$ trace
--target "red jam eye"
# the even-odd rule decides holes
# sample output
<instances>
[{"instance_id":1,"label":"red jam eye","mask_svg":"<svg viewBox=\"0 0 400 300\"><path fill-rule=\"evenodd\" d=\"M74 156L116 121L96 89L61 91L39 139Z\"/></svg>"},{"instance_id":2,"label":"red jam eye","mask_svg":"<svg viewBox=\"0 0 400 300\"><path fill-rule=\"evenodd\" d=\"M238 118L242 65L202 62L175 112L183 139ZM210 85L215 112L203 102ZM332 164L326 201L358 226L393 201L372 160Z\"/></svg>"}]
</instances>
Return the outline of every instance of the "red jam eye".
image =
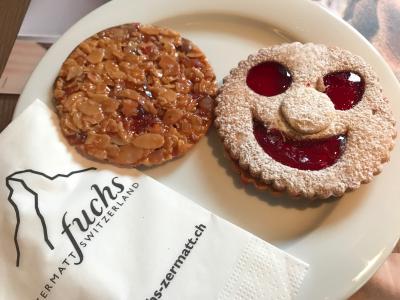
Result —
<instances>
[{"instance_id":1,"label":"red jam eye","mask_svg":"<svg viewBox=\"0 0 400 300\"><path fill-rule=\"evenodd\" d=\"M365 83L362 77L354 72L348 71L338 71L340 72L335 72L325 75L323 79L326 88L325 92L329 97L337 110L347 110L353 107L361 100L364 93L365 87Z\"/></svg>"},{"instance_id":2,"label":"red jam eye","mask_svg":"<svg viewBox=\"0 0 400 300\"><path fill-rule=\"evenodd\" d=\"M292 78L290 73L287 68L283 65L277 62L273 61L268 61L259 64L251 68L248 72L246 80L247 85L256 93L265 96L274 96L284 92L289 88L292 82Z\"/></svg>"}]
</instances>

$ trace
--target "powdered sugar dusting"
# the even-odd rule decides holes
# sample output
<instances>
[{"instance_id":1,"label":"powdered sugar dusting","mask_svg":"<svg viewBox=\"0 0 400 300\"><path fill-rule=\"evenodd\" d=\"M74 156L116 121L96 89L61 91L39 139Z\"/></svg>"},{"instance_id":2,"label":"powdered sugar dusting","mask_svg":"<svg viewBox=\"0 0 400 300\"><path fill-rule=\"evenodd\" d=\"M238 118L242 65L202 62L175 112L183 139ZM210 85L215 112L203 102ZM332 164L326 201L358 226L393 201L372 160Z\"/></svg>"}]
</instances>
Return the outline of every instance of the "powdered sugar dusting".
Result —
<instances>
[{"instance_id":1,"label":"powdered sugar dusting","mask_svg":"<svg viewBox=\"0 0 400 300\"><path fill-rule=\"evenodd\" d=\"M394 146L395 122L387 100L382 96L382 90L375 73L362 58L340 48L332 48L322 45L293 43L264 48L239 63L224 80L224 84L217 99L216 124L225 146L232 158L250 176L260 185L266 184L278 190L287 190L288 194L322 198L342 195L345 191L358 188L360 184L371 181L374 175L381 171L383 162L389 160L389 151ZM278 163L266 154L258 144L253 133L253 117L272 127L284 131L287 135L302 139L322 138L345 133L348 137L345 151L340 159L333 166L317 171L298 170ZM349 70L356 72L365 79L365 90L362 100L353 108L345 111L333 110L329 98L317 91L317 86L323 76L331 72ZM259 63L272 60L287 66L293 77L293 83L284 93L270 97L261 96L252 91L246 84L246 76L249 69Z\"/></svg>"}]
</instances>

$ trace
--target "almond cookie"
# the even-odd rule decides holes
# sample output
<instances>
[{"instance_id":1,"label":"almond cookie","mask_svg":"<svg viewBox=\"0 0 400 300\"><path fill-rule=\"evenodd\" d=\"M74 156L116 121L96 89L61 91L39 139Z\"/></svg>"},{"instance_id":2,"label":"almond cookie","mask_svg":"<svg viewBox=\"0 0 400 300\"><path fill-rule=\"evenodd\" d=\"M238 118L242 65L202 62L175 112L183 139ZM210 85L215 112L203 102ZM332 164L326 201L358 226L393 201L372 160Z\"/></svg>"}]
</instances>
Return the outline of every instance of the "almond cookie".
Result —
<instances>
[{"instance_id":1,"label":"almond cookie","mask_svg":"<svg viewBox=\"0 0 400 300\"><path fill-rule=\"evenodd\" d=\"M346 191L358 188L360 184L370 182L374 175L381 172L383 163L389 160L389 152L393 147L396 134L394 117L390 109L388 101L383 95L377 76L370 66L360 57L340 48L311 44L303 44L295 42L262 49L235 67L225 79L220 94L217 98L216 117L216 125L225 147L231 158L238 167L244 182L253 183L256 187L288 192L290 195L311 198L324 198L343 195Z\"/></svg>"},{"instance_id":2,"label":"almond cookie","mask_svg":"<svg viewBox=\"0 0 400 300\"><path fill-rule=\"evenodd\" d=\"M63 64L54 85L54 99L63 133L70 144L75 146L79 152L90 158L127 167L158 164L184 154L204 136L212 123L214 100L217 89L215 75L205 56L199 48L176 32L168 29L134 23L110 28L96 34L84 41L74 49Z\"/></svg>"}]
</instances>

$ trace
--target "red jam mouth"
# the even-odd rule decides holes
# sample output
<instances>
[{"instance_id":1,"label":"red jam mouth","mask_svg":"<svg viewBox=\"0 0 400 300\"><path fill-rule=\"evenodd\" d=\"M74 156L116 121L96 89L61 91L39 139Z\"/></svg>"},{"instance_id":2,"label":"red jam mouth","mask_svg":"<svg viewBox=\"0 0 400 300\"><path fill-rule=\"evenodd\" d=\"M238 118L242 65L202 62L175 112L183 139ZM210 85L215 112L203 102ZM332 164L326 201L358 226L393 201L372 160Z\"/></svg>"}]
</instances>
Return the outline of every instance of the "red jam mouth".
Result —
<instances>
[{"instance_id":1,"label":"red jam mouth","mask_svg":"<svg viewBox=\"0 0 400 300\"><path fill-rule=\"evenodd\" d=\"M292 138L288 136L283 132L277 129L273 129L269 128L260 121L254 120L253 123L253 133L258 143L269 156L281 164L294 168L302 170L310 170L315 171L327 168L335 164L342 155L344 151L347 139L347 134L342 134L322 139L298 140Z\"/></svg>"}]
</instances>

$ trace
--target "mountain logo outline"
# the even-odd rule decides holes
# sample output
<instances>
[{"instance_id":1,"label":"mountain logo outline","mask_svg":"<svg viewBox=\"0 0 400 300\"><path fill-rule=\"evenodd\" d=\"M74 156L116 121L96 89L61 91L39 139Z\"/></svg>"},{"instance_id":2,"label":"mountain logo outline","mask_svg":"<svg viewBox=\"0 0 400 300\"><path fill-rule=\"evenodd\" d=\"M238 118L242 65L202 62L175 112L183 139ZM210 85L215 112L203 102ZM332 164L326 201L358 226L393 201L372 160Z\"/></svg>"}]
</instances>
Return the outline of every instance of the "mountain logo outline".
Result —
<instances>
[{"instance_id":1,"label":"mountain logo outline","mask_svg":"<svg viewBox=\"0 0 400 300\"><path fill-rule=\"evenodd\" d=\"M22 174L29 173L41 176L52 181L53 181L57 178L62 177L67 178L73 175L97 169L92 167L84 169L81 170L73 171L67 174L59 174L52 176L50 176L44 173L30 169L15 172L11 174L6 177L6 186L9 192L7 199L14 209L16 216L16 222L14 234L14 241L16 252L16 267L19 267L20 263L21 254L18 242L18 233L20 222L20 215L19 210L17 205L12 198L14 190L10 183L12 182L16 182L20 183L27 192L34 196L34 205L36 214L40 220L42 226L43 234L43 238L50 250L54 250L54 246L51 242L48 236L47 230L47 226L44 218L39 208L39 196L37 192L26 184L24 180L19 178L15 178L16 175Z\"/></svg>"}]
</instances>

